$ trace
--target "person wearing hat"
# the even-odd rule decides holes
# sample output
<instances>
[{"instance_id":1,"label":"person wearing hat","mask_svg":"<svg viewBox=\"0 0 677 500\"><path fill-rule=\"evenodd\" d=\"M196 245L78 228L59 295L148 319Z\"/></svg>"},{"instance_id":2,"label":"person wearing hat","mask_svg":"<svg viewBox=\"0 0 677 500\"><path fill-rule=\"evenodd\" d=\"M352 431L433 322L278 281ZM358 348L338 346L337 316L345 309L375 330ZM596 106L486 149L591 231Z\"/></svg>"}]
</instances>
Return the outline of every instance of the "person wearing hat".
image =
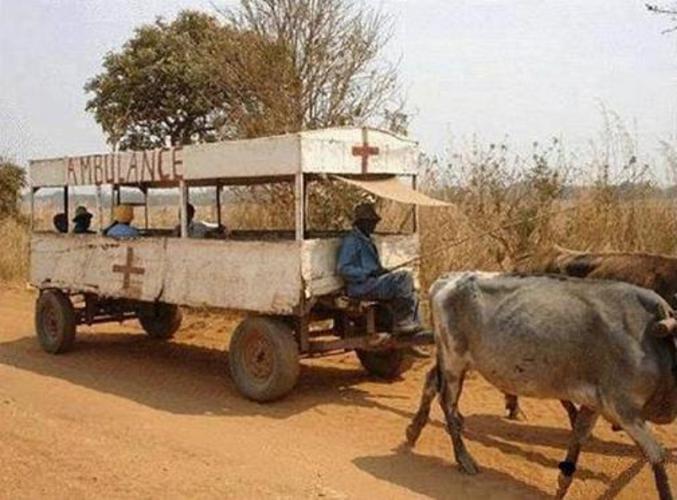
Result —
<instances>
[{"instance_id":1,"label":"person wearing hat","mask_svg":"<svg viewBox=\"0 0 677 500\"><path fill-rule=\"evenodd\" d=\"M361 203L355 207L353 229L342 241L338 256L337 272L345 280L347 294L351 297L368 300L389 301L392 305L395 322L395 334L412 334L422 330L417 318L417 309L418 301L411 273L405 270L389 271L382 266L377 249L371 238L380 218L376 211L373 203Z\"/></svg>"},{"instance_id":2,"label":"person wearing hat","mask_svg":"<svg viewBox=\"0 0 677 500\"><path fill-rule=\"evenodd\" d=\"M115 238L125 238L138 237L140 234L137 228L131 225L134 217L133 206L126 204L122 204L115 207L114 214L114 222L104 231L104 235Z\"/></svg>"},{"instance_id":3,"label":"person wearing hat","mask_svg":"<svg viewBox=\"0 0 677 500\"><path fill-rule=\"evenodd\" d=\"M75 217L71 220L75 223L73 232L77 234L93 234L94 232L90 230L91 220L93 216L84 206L78 206L75 213Z\"/></svg>"},{"instance_id":4,"label":"person wearing hat","mask_svg":"<svg viewBox=\"0 0 677 500\"><path fill-rule=\"evenodd\" d=\"M60 212L62 213L55 214L53 218L53 224L56 230L60 233L68 233L68 221L67 216L64 212Z\"/></svg>"}]
</instances>

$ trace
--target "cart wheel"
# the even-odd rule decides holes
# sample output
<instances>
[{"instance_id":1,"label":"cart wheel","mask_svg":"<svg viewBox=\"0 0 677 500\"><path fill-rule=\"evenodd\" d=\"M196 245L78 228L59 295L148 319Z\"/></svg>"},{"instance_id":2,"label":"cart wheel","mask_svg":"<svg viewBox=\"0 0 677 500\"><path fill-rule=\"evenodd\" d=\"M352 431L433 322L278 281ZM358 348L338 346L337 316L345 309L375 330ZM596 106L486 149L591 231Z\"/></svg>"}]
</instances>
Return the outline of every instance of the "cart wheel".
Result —
<instances>
[{"instance_id":1,"label":"cart wheel","mask_svg":"<svg viewBox=\"0 0 677 500\"><path fill-rule=\"evenodd\" d=\"M75 338L76 328L75 312L72 304L68 296L59 290L55 289L50 289L41 292L36 302L35 319L35 324L38 340L43 350L49 353L54 354L66 352L71 348Z\"/></svg>"},{"instance_id":2,"label":"cart wheel","mask_svg":"<svg viewBox=\"0 0 677 500\"><path fill-rule=\"evenodd\" d=\"M180 327L182 320L182 313L180 308L176 305L164 303L143 303L137 308L138 319L143 329L151 338L162 340L170 339Z\"/></svg>"},{"instance_id":3,"label":"cart wheel","mask_svg":"<svg viewBox=\"0 0 677 500\"><path fill-rule=\"evenodd\" d=\"M356 353L362 365L368 373L382 379L390 380L396 378L403 371L404 363L404 356L402 350L370 351L357 349Z\"/></svg>"},{"instance_id":4,"label":"cart wheel","mask_svg":"<svg viewBox=\"0 0 677 500\"><path fill-rule=\"evenodd\" d=\"M264 317L248 317L239 324L232 337L229 349L229 360L231 375L239 391L247 398L261 402L271 401L286 395L295 386L299 373L298 346L294 338L292 330L280 320Z\"/></svg>"}]
</instances>

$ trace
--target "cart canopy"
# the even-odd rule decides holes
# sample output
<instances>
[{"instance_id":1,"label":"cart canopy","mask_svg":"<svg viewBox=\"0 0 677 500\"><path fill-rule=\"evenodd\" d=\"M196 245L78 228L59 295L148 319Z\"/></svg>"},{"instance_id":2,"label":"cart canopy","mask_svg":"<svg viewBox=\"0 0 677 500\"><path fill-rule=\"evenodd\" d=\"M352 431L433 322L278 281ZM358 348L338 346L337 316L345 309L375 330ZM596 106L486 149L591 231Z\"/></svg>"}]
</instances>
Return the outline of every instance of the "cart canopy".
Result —
<instances>
[{"instance_id":1,"label":"cart canopy","mask_svg":"<svg viewBox=\"0 0 677 500\"><path fill-rule=\"evenodd\" d=\"M340 176L333 176L337 179L348 184L358 187L380 197L396 201L400 203L434 207L451 206L453 204L433 198L412 188L407 186L399 179L395 176L390 176L383 178L365 180L361 179L348 178Z\"/></svg>"},{"instance_id":2,"label":"cart canopy","mask_svg":"<svg viewBox=\"0 0 677 500\"><path fill-rule=\"evenodd\" d=\"M157 187L174 187L182 180L193 186L217 180L224 184L294 176L298 174L375 175L415 175L418 150L416 142L379 129L350 127L324 129L270 137L220 142L150 150L115 152L30 161L30 179L33 187L57 187L69 185L99 185L104 184Z\"/></svg>"}]
</instances>

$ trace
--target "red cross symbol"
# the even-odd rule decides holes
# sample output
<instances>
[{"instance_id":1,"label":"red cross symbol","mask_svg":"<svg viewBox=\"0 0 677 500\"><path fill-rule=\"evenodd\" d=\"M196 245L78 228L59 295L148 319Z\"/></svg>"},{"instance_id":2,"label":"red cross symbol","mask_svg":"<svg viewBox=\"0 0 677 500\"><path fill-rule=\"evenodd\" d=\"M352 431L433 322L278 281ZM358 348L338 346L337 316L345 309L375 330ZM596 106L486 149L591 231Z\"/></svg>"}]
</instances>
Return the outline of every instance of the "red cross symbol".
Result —
<instances>
[{"instance_id":1,"label":"red cross symbol","mask_svg":"<svg viewBox=\"0 0 677 500\"><path fill-rule=\"evenodd\" d=\"M135 267L132 265L134 258L133 252L133 248L127 246L126 259L126 263L123 265L119 265L117 264L113 265L112 269L114 273L123 273L123 289L127 290L130 286L130 278L132 274L141 275L145 274L145 269L140 267Z\"/></svg>"},{"instance_id":2,"label":"red cross symbol","mask_svg":"<svg viewBox=\"0 0 677 500\"><path fill-rule=\"evenodd\" d=\"M352 151L352 155L361 157L361 168L363 174L367 173L368 162L370 156L379 154L379 149L380 148L368 145L366 129L363 129L362 138L363 136L363 141L362 145L358 146L353 146Z\"/></svg>"}]
</instances>

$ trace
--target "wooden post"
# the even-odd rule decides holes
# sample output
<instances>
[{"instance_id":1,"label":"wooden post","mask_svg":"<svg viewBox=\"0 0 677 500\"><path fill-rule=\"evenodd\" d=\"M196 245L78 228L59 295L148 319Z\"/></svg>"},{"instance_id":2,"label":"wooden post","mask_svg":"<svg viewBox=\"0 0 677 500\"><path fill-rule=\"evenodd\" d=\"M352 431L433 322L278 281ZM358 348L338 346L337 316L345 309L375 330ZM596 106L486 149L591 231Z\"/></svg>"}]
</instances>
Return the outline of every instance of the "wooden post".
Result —
<instances>
[{"instance_id":1,"label":"wooden post","mask_svg":"<svg viewBox=\"0 0 677 500\"><path fill-rule=\"evenodd\" d=\"M141 189L144 195L144 222L145 228L147 231L149 224L149 217L148 196L148 187L144 185Z\"/></svg>"},{"instance_id":2,"label":"wooden post","mask_svg":"<svg viewBox=\"0 0 677 500\"><path fill-rule=\"evenodd\" d=\"M305 179L302 172L295 175L295 232L297 241L302 241L305 236Z\"/></svg>"},{"instance_id":3,"label":"wooden post","mask_svg":"<svg viewBox=\"0 0 677 500\"><path fill-rule=\"evenodd\" d=\"M66 184L64 187L63 199L64 211L66 218L66 232L70 232L71 226L70 222L69 209L69 188Z\"/></svg>"},{"instance_id":4,"label":"wooden post","mask_svg":"<svg viewBox=\"0 0 677 500\"><path fill-rule=\"evenodd\" d=\"M181 179L179 182L180 196L180 223L181 229L180 234L181 238L187 238L188 234L187 206L188 204L188 190L185 179Z\"/></svg>"},{"instance_id":5,"label":"wooden post","mask_svg":"<svg viewBox=\"0 0 677 500\"><path fill-rule=\"evenodd\" d=\"M110 219L111 223L113 222L114 218L115 198L115 185L111 183L110 196Z\"/></svg>"},{"instance_id":6,"label":"wooden post","mask_svg":"<svg viewBox=\"0 0 677 500\"><path fill-rule=\"evenodd\" d=\"M419 209L418 205L413 205L413 233L417 233L419 224ZM412 187L415 191L417 188L417 176L413 174L412 179Z\"/></svg>"},{"instance_id":7,"label":"wooden post","mask_svg":"<svg viewBox=\"0 0 677 500\"><path fill-rule=\"evenodd\" d=\"M102 188L99 183L96 187L96 204L98 223L98 234L103 234L104 225L103 216L103 207L102 192Z\"/></svg>"},{"instance_id":8,"label":"wooden post","mask_svg":"<svg viewBox=\"0 0 677 500\"><path fill-rule=\"evenodd\" d=\"M217 223L220 228L222 221L222 212L221 214L222 209L221 200L222 188L221 183L217 181L215 188L216 188L216 201L217 219Z\"/></svg>"}]
</instances>

